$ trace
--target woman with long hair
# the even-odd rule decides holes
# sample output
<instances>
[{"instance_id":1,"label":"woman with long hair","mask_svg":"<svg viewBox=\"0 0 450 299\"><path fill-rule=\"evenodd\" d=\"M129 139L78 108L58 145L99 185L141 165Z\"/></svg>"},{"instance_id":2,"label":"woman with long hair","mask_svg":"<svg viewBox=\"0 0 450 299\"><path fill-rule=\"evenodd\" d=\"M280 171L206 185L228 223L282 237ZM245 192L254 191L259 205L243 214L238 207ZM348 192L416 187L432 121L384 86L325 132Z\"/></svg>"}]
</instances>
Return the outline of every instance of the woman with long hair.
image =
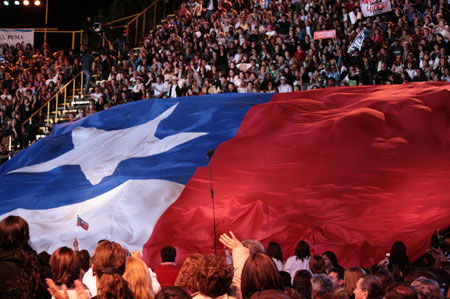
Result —
<instances>
[{"instance_id":1,"label":"woman with long hair","mask_svg":"<svg viewBox=\"0 0 450 299\"><path fill-rule=\"evenodd\" d=\"M299 270L306 270L310 271L309 264L309 263L311 256L309 244L303 240L299 241L295 249L295 251L294 256L289 257L286 262L285 269L285 271L289 272L292 278L294 277L296 272Z\"/></svg>"},{"instance_id":2,"label":"woman with long hair","mask_svg":"<svg viewBox=\"0 0 450 299\"><path fill-rule=\"evenodd\" d=\"M154 299L155 295L152 290L152 282L148 268L144 261L137 257L129 256L126 260L125 272L123 277L128 283L129 288L133 294L134 298L150 299Z\"/></svg>"},{"instance_id":3,"label":"woman with long hair","mask_svg":"<svg viewBox=\"0 0 450 299\"><path fill-rule=\"evenodd\" d=\"M6 298L41 298L46 296L45 288L40 276L40 268L37 254L31 247L29 243L30 239L28 223L22 218L18 216L9 216L0 221L0 294Z\"/></svg>"},{"instance_id":4,"label":"woman with long hair","mask_svg":"<svg viewBox=\"0 0 450 299\"><path fill-rule=\"evenodd\" d=\"M67 288L67 293L69 296L69 298L76 298L75 281L80 278L80 265L78 257L76 253L71 249L67 247L61 247L56 250L52 255L49 262L51 269L52 276L54 283L62 289L62 285L65 285ZM86 287L86 291L88 291Z\"/></svg>"},{"instance_id":5,"label":"woman with long hair","mask_svg":"<svg viewBox=\"0 0 450 299\"><path fill-rule=\"evenodd\" d=\"M285 264L282 253L281 247L279 243L273 241L268 244L267 251L267 255L272 258L272 259L276 265L278 271L284 271Z\"/></svg>"},{"instance_id":6,"label":"woman with long hair","mask_svg":"<svg viewBox=\"0 0 450 299\"><path fill-rule=\"evenodd\" d=\"M105 299L108 298L134 298L125 279L121 276L125 273L125 265L127 254L126 250L118 243L109 241L104 241L97 245L97 246L92 257L93 271L97 280L97 298Z\"/></svg>"},{"instance_id":7,"label":"woman with long hair","mask_svg":"<svg viewBox=\"0 0 450 299\"><path fill-rule=\"evenodd\" d=\"M283 287L279 273L272 259L267 255L263 253L256 253L248 258L244 265L242 273L241 288L243 298L250 298L255 293L267 290L276 290L281 293L283 291Z\"/></svg>"},{"instance_id":8,"label":"woman with long hair","mask_svg":"<svg viewBox=\"0 0 450 299\"><path fill-rule=\"evenodd\" d=\"M350 298L354 298L354 291L356 287L358 280L363 276L364 272L361 268L357 267L352 267L347 269L346 269L344 273L344 285L345 295L346 295Z\"/></svg>"}]
</instances>

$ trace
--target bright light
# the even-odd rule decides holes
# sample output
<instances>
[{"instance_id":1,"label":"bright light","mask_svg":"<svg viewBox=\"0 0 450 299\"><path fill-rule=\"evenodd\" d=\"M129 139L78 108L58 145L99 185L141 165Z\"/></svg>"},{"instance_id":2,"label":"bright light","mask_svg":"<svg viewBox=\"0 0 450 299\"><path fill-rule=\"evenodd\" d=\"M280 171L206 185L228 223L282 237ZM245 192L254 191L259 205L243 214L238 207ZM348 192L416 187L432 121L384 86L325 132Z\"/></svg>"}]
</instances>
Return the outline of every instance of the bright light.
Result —
<instances>
[{"instance_id":1,"label":"bright light","mask_svg":"<svg viewBox=\"0 0 450 299\"><path fill-rule=\"evenodd\" d=\"M28 0L24 0L23 3L23 5L28 6L30 4Z\"/></svg>"},{"instance_id":2,"label":"bright light","mask_svg":"<svg viewBox=\"0 0 450 299\"><path fill-rule=\"evenodd\" d=\"M14 3L16 6L20 5L20 1L19 0L15 0Z\"/></svg>"},{"instance_id":3,"label":"bright light","mask_svg":"<svg viewBox=\"0 0 450 299\"><path fill-rule=\"evenodd\" d=\"M39 6L41 3L41 1L37 0L35 0L34 3L35 6Z\"/></svg>"},{"instance_id":4,"label":"bright light","mask_svg":"<svg viewBox=\"0 0 450 299\"><path fill-rule=\"evenodd\" d=\"M9 6L9 1L3 1L3 3L5 6Z\"/></svg>"}]
</instances>

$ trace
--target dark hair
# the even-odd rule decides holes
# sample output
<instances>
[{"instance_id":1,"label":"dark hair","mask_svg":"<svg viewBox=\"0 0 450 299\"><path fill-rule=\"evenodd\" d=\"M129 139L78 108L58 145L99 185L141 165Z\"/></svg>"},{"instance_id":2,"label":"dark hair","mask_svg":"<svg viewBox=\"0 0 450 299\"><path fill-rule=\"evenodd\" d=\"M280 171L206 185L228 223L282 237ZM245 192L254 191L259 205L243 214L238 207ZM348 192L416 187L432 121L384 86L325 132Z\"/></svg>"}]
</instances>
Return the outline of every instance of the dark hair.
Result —
<instances>
[{"instance_id":1,"label":"dark hair","mask_svg":"<svg viewBox=\"0 0 450 299\"><path fill-rule=\"evenodd\" d=\"M273 241L269 243L267 249L267 255L272 258L279 260L283 262L283 259L281 247L279 243Z\"/></svg>"},{"instance_id":2,"label":"dark hair","mask_svg":"<svg viewBox=\"0 0 450 299\"><path fill-rule=\"evenodd\" d=\"M368 292L368 298L371 299L371 298L375 299L382 298L383 294L382 289L382 285L381 281L377 276L369 274L364 274L360 279L360 288L363 290Z\"/></svg>"},{"instance_id":3,"label":"dark hair","mask_svg":"<svg viewBox=\"0 0 450 299\"><path fill-rule=\"evenodd\" d=\"M243 298L250 298L254 293L265 290L282 290L283 288L280 276L276 267L272 259L267 255L263 253L256 253L248 258L245 263L243 268L241 280L241 287Z\"/></svg>"},{"instance_id":4,"label":"dark hair","mask_svg":"<svg viewBox=\"0 0 450 299\"><path fill-rule=\"evenodd\" d=\"M325 262L322 256L318 255L313 255L315 256L312 256L309 262L309 267L312 273L315 274L325 273Z\"/></svg>"},{"instance_id":5,"label":"dark hair","mask_svg":"<svg viewBox=\"0 0 450 299\"><path fill-rule=\"evenodd\" d=\"M80 267L83 271L87 272L89 270L90 266L90 255L88 251L84 249L78 252L77 251L78 260L79 258Z\"/></svg>"},{"instance_id":6,"label":"dark hair","mask_svg":"<svg viewBox=\"0 0 450 299\"><path fill-rule=\"evenodd\" d=\"M279 299L277 298L284 299L289 299L291 298L280 290L275 290L271 289L269 290L264 290L256 292L249 298L254 299L254 298L269 299Z\"/></svg>"},{"instance_id":7,"label":"dark hair","mask_svg":"<svg viewBox=\"0 0 450 299\"><path fill-rule=\"evenodd\" d=\"M203 255L200 261L199 266L199 270L197 274L198 291L202 294L211 297L217 297L223 295L227 293L230 287L232 282L233 272L232 267L226 262L224 258L220 257L211 254Z\"/></svg>"},{"instance_id":8,"label":"dark hair","mask_svg":"<svg viewBox=\"0 0 450 299\"><path fill-rule=\"evenodd\" d=\"M160 255L161 253L162 262L175 262L176 254L176 249L172 246L168 245L170 246L164 246L161 250Z\"/></svg>"},{"instance_id":9,"label":"dark hair","mask_svg":"<svg viewBox=\"0 0 450 299\"><path fill-rule=\"evenodd\" d=\"M332 251L325 251L322 255L322 256L326 256L331 262L334 268L338 268L341 267L338 262L338 260L336 254Z\"/></svg>"},{"instance_id":10,"label":"dark hair","mask_svg":"<svg viewBox=\"0 0 450 299\"><path fill-rule=\"evenodd\" d=\"M155 297L155 299L190 299L192 298L190 294L183 288L179 286L170 286L161 290Z\"/></svg>"},{"instance_id":11,"label":"dark hair","mask_svg":"<svg viewBox=\"0 0 450 299\"><path fill-rule=\"evenodd\" d=\"M344 277L344 271L346 271L342 268L332 268L328 270L328 274L332 272L339 274L337 276L339 280L342 279L343 281Z\"/></svg>"},{"instance_id":12,"label":"dark hair","mask_svg":"<svg viewBox=\"0 0 450 299\"><path fill-rule=\"evenodd\" d=\"M382 284L382 287L383 293L386 289L386 287L394 283L395 283L395 281L394 277L391 272L390 272L386 270L378 270L378 271L374 273L380 280Z\"/></svg>"},{"instance_id":13,"label":"dark hair","mask_svg":"<svg viewBox=\"0 0 450 299\"><path fill-rule=\"evenodd\" d=\"M388 267L391 272L402 270L409 268L411 264L407 255L406 251L406 247L404 243L400 241L397 241L393 243L390 253L389 259L389 263Z\"/></svg>"},{"instance_id":14,"label":"dark hair","mask_svg":"<svg viewBox=\"0 0 450 299\"><path fill-rule=\"evenodd\" d=\"M416 290L413 287L406 283L394 283L396 284L392 284L387 287L385 293L384 298L389 299L417 299L418 297Z\"/></svg>"},{"instance_id":15,"label":"dark hair","mask_svg":"<svg viewBox=\"0 0 450 299\"><path fill-rule=\"evenodd\" d=\"M2 250L10 252L15 261L20 261L20 264L17 264L18 272L10 277L10 281L4 283L10 286L3 295L13 298L33 298L39 294L36 294L44 289L43 283L40 278L40 269L38 257L36 253L29 244L29 227L27 222L19 216L15 216L11 215L0 221L0 247Z\"/></svg>"},{"instance_id":16,"label":"dark hair","mask_svg":"<svg viewBox=\"0 0 450 299\"><path fill-rule=\"evenodd\" d=\"M71 249L67 247L60 247L53 253L51 257L49 262L51 269L52 277L56 285L60 285L64 284L68 287L74 287L74 281L80 277L80 266L78 258L76 253Z\"/></svg>"},{"instance_id":17,"label":"dark hair","mask_svg":"<svg viewBox=\"0 0 450 299\"><path fill-rule=\"evenodd\" d=\"M279 273L282 283L285 288L290 287L291 287L291 280L292 280L290 275L289 272L283 271L279 271Z\"/></svg>"},{"instance_id":18,"label":"dark hair","mask_svg":"<svg viewBox=\"0 0 450 299\"><path fill-rule=\"evenodd\" d=\"M299 290L300 288L305 292L308 294L311 294L311 277L312 277L311 273L307 270L300 270L296 272L294 276L292 285L295 289Z\"/></svg>"},{"instance_id":19,"label":"dark hair","mask_svg":"<svg viewBox=\"0 0 450 299\"><path fill-rule=\"evenodd\" d=\"M299 241L295 249L295 255L297 258L302 260L310 256L310 248L308 243L302 240L300 241Z\"/></svg>"}]
</instances>

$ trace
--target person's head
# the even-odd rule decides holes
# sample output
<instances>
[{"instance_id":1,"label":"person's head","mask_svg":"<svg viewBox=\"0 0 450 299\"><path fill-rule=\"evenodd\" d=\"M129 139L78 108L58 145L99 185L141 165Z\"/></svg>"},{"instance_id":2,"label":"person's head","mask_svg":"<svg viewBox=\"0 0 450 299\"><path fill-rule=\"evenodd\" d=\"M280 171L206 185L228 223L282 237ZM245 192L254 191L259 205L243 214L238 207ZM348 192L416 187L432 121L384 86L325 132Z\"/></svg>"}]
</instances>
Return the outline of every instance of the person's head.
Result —
<instances>
[{"instance_id":1,"label":"person's head","mask_svg":"<svg viewBox=\"0 0 450 299\"><path fill-rule=\"evenodd\" d=\"M99 298L129 298L131 294L126 282L122 276L125 270L125 264L127 253L125 249L118 243L105 240L98 244L94 251L92 258L93 272L97 279L97 289Z\"/></svg>"},{"instance_id":2,"label":"person's head","mask_svg":"<svg viewBox=\"0 0 450 299\"><path fill-rule=\"evenodd\" d=\"M384 292L387 286L392 284L396 282L395 281L394 277L391 272L390 272L386 270L379 270L373 275L376 275L380 280L382 284L382 288Z\"/></svg>"},{"instance_id":3,"label":"person's head","mask_svg":"<svg viewBox=\"0 0 450 299\"><path fill-rule=\"evenodd\" d=\"M265 252L264 247L260 242L254 239L246 239L242 241L242 245L247 248L249 249L249 254L252 255L256 254L257 253L263 253Z\"/></svg>"},{"instance_id":4,"label":"person's head","mask_svg":"<svg viewBox=\"0 0 450 299\"><path fill-rule=\"evenodd\" d=\"M325 265L326 269L332 268L339 267L338 259L337 258L336 254L332 251L327 251L323 253L322 256L325 262Z\"/></svg>"},{"instance_id":5,"label":"person's head","mask_svg":"<svg viewBox=\"0 0 450 299\"><path fill-rule=\"evenodd\" d=\"M125 271L123 277L128 283L129 288L133 294L134 298L140 298L144 299L155 298L152 289L152 282L149 271L147 266L140 258L129 256L126 261Z\"/></svg>"},{"instance_id":6,"label":"person's head","mask_svg":"<svg viewBox=\"0 0 450 299\"><path fill-rule=\"evenodd\" d=\"M311 293L311 277L312 277L311 273L307 270L300 270L295 273L292 284L293 287L298 290L300 288L305 292L309 294Z\"/></svg>"},{"instance_id":7,"label":"person's head","mask_svg":"<svg viewBox=\"0 0 450 299\"><path fill-rule=\"evenodd\" d=\"M354 290L355 299L381 299L383 295L382 288L382 284L379 278L376 275L364 274L358 281Z\"/></svg>"},{"instance_id":8,"label":"person's head","mask_svg":"<svg viewBox=\"0 0 450 299\"><path fill-rule=\"evenodd\" d=\"M60 285L64 284L68 287L73 287L75 280L79 279L80 275L80 266L78 258L76 253L71 249L67 247L60 247L53 253L51 257L49 262L51 269L52 277L56 285Z\"/></svg>"},{"instance_id":9,"label":"person's head","mask_svg":"<svg viewBox=\"0 0 450 299\"><path fill-rule=\"evenodd\" d=\"M344 269L340 268L330 268L328 272L328 276L329 276L333 283L334 289L337 290L342 289L344 285Z\"/></svg>"},{"instance_id":10,"label":"person's head","mask_svg":"<svg viewBox=\"0 0 450 299\"><path fill-rule=\"evenodd\" d=\"M423 277L419 277L410 284L416 289L418 296L419 299L442 299L445 297L444 296L441 289L439 285L436 281Z\"/></svg>"},{"instance_id":11,"label":"person's head","mask_svg":"<svg viewBox=\"0 0 450 299\"><path fill-rule=\"evenodd\" d=\"M172 246L166 246L162 248L160 253L161 255L162 262L175 262L176 254L176 249Z\"/></svg>"},{"instance_id":12,"label":"person's head","mask_svg":"<svg viewBox=\"0 0 450 299\"><path fill-rule=\"evenodd\" d=\"M3 219L0 223L0 248L6 251L16 249L21 249L28 248L30 239L28 223L24 219L19 216L15 216L11 215Z\"/></svg>"},{"instance_id":13,"label":"person's head","mask_svg":"<svg viewBox=\"0 0 450 299\"><path fill-rule=\"evenodd\" d=\"M280 290L264 290L256 292L249 298L252 299L258 299L256 298L265 299L289 299L291 298Z\"/></svg>"},{"instance_id":14,"label":"person's head","mask_svg":"<svg viewBox=\"0 0 450 299\"><path fill-rule=\"evenodd\" d=\"M155 299L190 299L192 298L190 294L183 288L179 286L170 286L161 290L155 297Z\"/></svg>"},{"instance_id":15,"label":"person's head","mask_svg":"<svg viewBox=\"0 0 450 299\"><path fill-rule=\"evenodd\" d=\"M384 298L387 299L418 299L418 296L416 290L410 285L406 283L395 283L390 285L386 288Z\"/></svg>"},{"instance_id":16,"label":"person's head","mask_svg":"<svg viewBox=\"0 0 450 299\"><path fill-rule=\"evenodd\" d=\"M312 298L317 298L325 294L334 292L333 282L331 280L326 274L314 274L311 278L311 294Z\"/></svg>"},{"instance_id":17,"label":"person's head","mask_svg":"<svg viewBox=\"0 0 450 299\"><path fill-rule=\"evenodd\" d=\"M353 292L359 279L364 273L362 269L358 267L353 267L346 269L344 272L344 287L347 293L349 294L353 294Z\"/></svg>"},{"instance_id":18,"label":"person's head","mask_svg":"<svg viewBox=\"0 0 450 299\"><path fill-rule=\"evenodd\" d=\"M322 256L318 255L313 255L315 256L312 256L309 262L309 267L312 273L315 274L325 273L325 262Z\"/></svg>"},{"instance_id":19,"label":"person's head","mask_svg":"<svg viewBox=\"0 0 450 299\"><path fill-rule=\"evenodd\" d=\"M175 286L179 286L193 293L198 292L198 287L196 279L196 275L200 268L200 262L202 258L202 254L196 253L192 254L186 258L181 266L178 276L175 282Z\"/></svg>"},{"instance_id":20,"label":"person's head","mask_svg":"<svg viewBox=\"0 0 450 299\"><path fill-rule=\"evenodd\" d=\"M228 292L230 286L232 282L233 272L232 267L228 264L224 258L220 257L210 254L206 255L203 255L200 260L198 272L196 276L197 277L198 291L203 295L211 297L217 297L223 295Z\"/></svg>"},{"instance_id":21,"label":"person's head","mask_svg":"<svg viewBox=\"0 0 450 299\"><path fill-rule=\"evenodd\" d=\"M77 253L78 258L80 265L80 269L85 272L89 270L90 266L90 255L88 251L84 249L78 252Z\"/></svg>"},{"instance_id":22,"label":"person's head","mask_svg":"<svg viewBox=\"0 0 450 299\"><path fill-rule=\"evenodd\" d=\"M310 256L310 248L308 243L302 240L300 241L299 241L295 249L295 255L297 258L298 259L303 259Z\"/></svg>"},{"instance_id":23,"label":"person's head","mask_svg":"<svg viewBox=\"0 0 450 299\"><path fill-rule=\"evenodd\" d=\"M241 280L241 287L242 293L244 298L249 298L253 293L264 290L273 289L282 290L283 286L277 269L272 259L267 255L263 253L257 253L250 256L246 261L243 268Z\"/></svg>"},{"instance_id":24,"label":"person's head","mask_svg":"<svg viewBox=\"0 0 450 299\"><path fill-rule=\"evenodd\" d=\"M281 247L279 243L273 241L269 243L267 249L267 255L270 256L270 257L278 260L283 261L283 259Z\"/></svg>"}]
</instances>

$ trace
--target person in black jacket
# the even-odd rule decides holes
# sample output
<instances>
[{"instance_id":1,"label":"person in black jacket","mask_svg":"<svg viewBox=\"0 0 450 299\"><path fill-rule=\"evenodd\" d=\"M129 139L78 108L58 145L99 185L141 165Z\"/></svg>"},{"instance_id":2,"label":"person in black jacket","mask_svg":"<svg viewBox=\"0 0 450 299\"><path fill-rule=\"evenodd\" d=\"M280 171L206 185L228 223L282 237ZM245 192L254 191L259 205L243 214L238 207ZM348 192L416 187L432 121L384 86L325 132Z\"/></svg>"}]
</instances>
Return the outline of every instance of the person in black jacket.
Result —
<instances>
[{"instance_id":1,"label":"person in black jacket","mask_svg":"<svg viewBox=\"0 0 450 299\"><path fill-rule=\"evenodd\" d=\"M22 218L18 216L9 216L0 221L0 298L50 298L50 297L44 286L43 280L41 280L40 267L38 257L35 251L30 247L29 227L27 222Z\"/></svg>"}]
</instances>

